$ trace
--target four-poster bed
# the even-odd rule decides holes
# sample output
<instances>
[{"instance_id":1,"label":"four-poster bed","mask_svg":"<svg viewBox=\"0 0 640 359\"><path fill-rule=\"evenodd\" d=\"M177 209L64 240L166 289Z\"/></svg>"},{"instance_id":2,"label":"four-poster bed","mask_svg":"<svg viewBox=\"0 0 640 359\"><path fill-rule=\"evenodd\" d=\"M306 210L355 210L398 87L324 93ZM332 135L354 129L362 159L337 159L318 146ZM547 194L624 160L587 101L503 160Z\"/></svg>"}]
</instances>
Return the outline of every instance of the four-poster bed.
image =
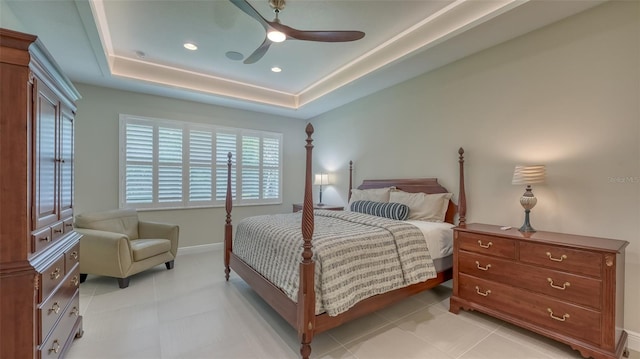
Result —
<instances>
[{"instance_id":1,"label":"four-poster bed","mask_svg":"<svg viewBox=\"0 0 640 359\"><path fill-rule=\"evenodd\" d=\"M307 128L305 191L302 214L297 223L301 222L302 242L302 252L298 256L298 270L292 278L297 279L295 295L287 295L281 286L274 284L265 274L258 271L237 253L233 251L231 215L232 207L231 182L231 152L228 156L228 168L226 201L225 250L224 254L225 276L228 281L231 268L257 293L297 330L301 345L300 351L302 358L308 358L311 351L310 345L314 335L340 325L351 320L378 310L409 296L434 287L452 278L452 270L450 265L434 271L430 279L424 280L365 298L349 305L348 309L332 316L325 311L318 310L316 303L317 289L316 277L317 273L314 254L319 255L320 248L313 247L323 243L318 237L313 243L315 224L312 191L312 139L313 127L309 124ZM423 192L427 194L446 193L446 189L440 185L435 178L422 179L382 180L365 180L358 189L365 190L377 188L392 187L398 190L411 193ZM463 153L462 147L459 151L460 182L458 207L449 200L445 218L446 222L453 223L454 215L458 213L460 225L465 223L466 207L466 199L464 190ZM350 164L349 188L352 189L352 168ZM348 216L333 212L330 216ZM326 220L318 216L320 223Z\"/></svg>"}]
</instances>

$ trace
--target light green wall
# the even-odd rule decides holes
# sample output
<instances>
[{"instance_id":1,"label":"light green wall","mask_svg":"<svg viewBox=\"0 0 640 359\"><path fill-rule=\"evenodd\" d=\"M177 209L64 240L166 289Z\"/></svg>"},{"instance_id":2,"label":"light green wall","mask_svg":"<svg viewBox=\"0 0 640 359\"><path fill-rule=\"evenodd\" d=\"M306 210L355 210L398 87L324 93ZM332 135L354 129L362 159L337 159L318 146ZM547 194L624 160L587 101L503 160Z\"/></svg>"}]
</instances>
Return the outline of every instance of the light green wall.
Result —
<instances>
[{"instance_id":1,"label":"light green wall","mask_svg":"<svg viewBox=\"0 0 640 359\"><path fill-rule=\"evenodd\" d=\"M467 151L466 182L468 205L467 222L480 222L519 227L523 221L523 210L518 201L525 187L510 185L514 165L523 163L547 165L547 184L533 186L538 202L531 215L532 224L536 229L620 239L631 242L626 251L626 303L625 328L640 334L640 237L640 3L614 1L469 57L427 74L331 111L312 120L316 128L316 164L335 173L337 184L324 193L326 203L344 203L347 189L348 160L354 160L355 185L368 178L439 177L443 185L458 195L457 149L461 146Z\"/></svg>"},{"instance_id":2,"label":"light green wall","mask_svg":"<svg viewBox=\"0 0 640 359\"><path fill-rule=\"evenodd\" d=\"M17 18L11 9L8 3L4 0L0 0L0 27L11 29L15 31L27 31L23 25Z\"/></svg>"},{"instance_id":3,"label":"light green wall","mask_svg":"<svg viewBox=\"0 0 640 359\"><path fill-rule=\"evenodd\" d=\"M305 122L300 120L167 98L109 89L81 84L76 85L83 98L78 103L78 109L76 118L75 157L75 196L76 214L118 208L118 172L119 114L126 114L213 124L232 127L248 128L283 133L283 174L283 205L235 207L233 211L234 223L247 216L260 214L290 212L292 203L301 201L304 193L303 184L299 179L304 172ZM222 208L146 211L139 214L144 220L170 222L180 225L180 247L187 247L222 242L226 212Z\"/></svg>"}]
</instances>

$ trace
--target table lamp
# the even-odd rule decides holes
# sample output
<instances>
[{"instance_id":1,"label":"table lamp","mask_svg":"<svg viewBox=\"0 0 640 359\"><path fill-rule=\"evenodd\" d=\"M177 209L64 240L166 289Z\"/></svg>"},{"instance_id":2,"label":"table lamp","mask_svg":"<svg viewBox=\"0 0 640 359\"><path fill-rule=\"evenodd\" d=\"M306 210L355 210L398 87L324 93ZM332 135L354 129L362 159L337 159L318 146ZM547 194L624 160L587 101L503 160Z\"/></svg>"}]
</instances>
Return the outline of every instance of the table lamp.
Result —
<instances>
[{"instance_id":1,"label":"table lamp","mask_svg":"<svg viewBox=\"0 0 640 359\"><path fill-rule=\"evenodd\" d=\"M525 210L525 217L524 224L519 229L520 232L535 232L535 229L531 226L529 217L531 209L536 205L537 201L536 197L533 195L532 191L531 184L545 183L545 165L517 165L515 168L512 181L512 184L517 185L527 185L525 192L520 199L520 203Z\"/></svg>"}]
</instances>

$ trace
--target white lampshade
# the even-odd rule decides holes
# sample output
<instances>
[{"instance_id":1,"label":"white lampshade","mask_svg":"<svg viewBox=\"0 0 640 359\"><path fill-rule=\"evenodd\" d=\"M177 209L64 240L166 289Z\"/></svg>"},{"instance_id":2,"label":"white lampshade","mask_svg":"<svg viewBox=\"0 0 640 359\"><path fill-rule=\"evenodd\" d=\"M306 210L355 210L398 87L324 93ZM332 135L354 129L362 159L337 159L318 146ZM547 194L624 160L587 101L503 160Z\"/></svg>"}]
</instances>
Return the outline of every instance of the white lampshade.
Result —
<instances>
[{"instance_id":1,"label":"white lampshade","mask_svg":"<svg viewBox=\"0 0 640 359\"><path fill-rule=\"evenodd\" d=\"M512 184L517 185L525 185L536 184L545 182L545 165L516 165L513 176Z\"/></svg>"},{"instance_id":2,"label":"white lampshade","mask_svg":"<svg viewBox=\"0 0 640 359\"><path fill-rule=\"evenodd\" d=\"M315 174L314 185L328 185L329 183L329 178L328 174L321 173L319 174Z\"/></svg>"}]
</instances>

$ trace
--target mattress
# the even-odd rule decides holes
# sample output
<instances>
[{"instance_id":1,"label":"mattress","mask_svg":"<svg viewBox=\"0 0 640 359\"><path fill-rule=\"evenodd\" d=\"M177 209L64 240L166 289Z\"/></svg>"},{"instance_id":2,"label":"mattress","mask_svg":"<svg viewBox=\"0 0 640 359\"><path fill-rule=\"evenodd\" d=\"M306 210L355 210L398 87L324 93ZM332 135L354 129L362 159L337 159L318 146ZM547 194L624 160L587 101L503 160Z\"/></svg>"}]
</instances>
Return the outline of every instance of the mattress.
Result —
<instances>
[{"instance_id":1,"label":"mattress","mask_svg":"<svg viewBox=\"0 0 640 359\"><path fill-rule=\"evenodd\" d=\"M423 234L430 254L433 260L436 271L440 272L447 269L451 268L453 262L452 258L453 248L453 231L454 225L449 223L443 223L414 220L406 220L405 222L413 225L419 228Z\"/></svg>"}]
</instances>

